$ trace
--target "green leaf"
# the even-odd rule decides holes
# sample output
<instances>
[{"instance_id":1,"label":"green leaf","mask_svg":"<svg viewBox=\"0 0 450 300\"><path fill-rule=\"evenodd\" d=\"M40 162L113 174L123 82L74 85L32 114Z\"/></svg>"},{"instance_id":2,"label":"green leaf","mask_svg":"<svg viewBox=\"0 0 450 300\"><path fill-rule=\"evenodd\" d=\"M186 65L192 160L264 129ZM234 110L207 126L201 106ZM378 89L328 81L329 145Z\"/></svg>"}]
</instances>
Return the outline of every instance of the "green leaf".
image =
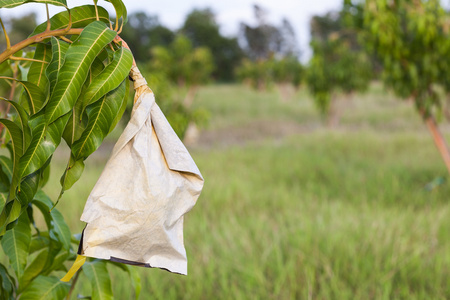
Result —
<instances>
[{"instance_id":1,"label":"green leaf","mask_svg":"<svg viewBox=\"0 0 450 300\"><path fill-rule=\"evenodd\" d=\"M0 300L14 300L14 290L15 284L14 280L5 267L1 263L0 266L0 289L1 293L0 296Z\"/></svg>"},{"instance_id":2,"label":"green leaf","mask_svg":"<svg viewBox=\"0 0 450 300\"><path fill-rule=\"evenodd\" d=\"M81 92L82 87L88 74L89 68L95 58L105 46L113 40L117 33L108 28L99 20L88 25L82 32L78 39L71 45L67 51L64 64L61 69L58 75L58 79L54 90L46 107L46 119L48 125L54 121L71 110Z\"/></svg>"},{"instance_id":3,"label":"green leaf","mask_svg":"<svg viewBox=\"0 0 450 300\"><path fill-rule=\"evenodd\" d=\"M101 144L103 140L109 132L112 124L121 108L126 95L126 85L129 83L125 79L118 88L105 95L103 99L93 104L87 108L88 118L89 116L89 122L80 139L73 143L72 148L72 152L76 160L85 159L97 149Z\"/></svg>"},{"instance_id":4,"label":"green leaf","mask_svg":"<svg viewBox=\"0 0 450 300\"><path fill-rule=\"evenodd\" d=\"M115 128L117 124L121 119L127 107L128 99L129 95L130 85L127 79L125 79L125 85L126 89L124 98L121 106L113 121L111 122L111 126L109 130L108 134Z\"/></svg>"},{"instance_id":5,"label":"green leaf","mask_svg":"<svg viewBox=\"0 0 450 300\"><path fill-rule=\"evenodd\" d=\"M19 163L23 153L23 135L21 129L13 122L9 120L5 119L0 119L0 123L3 124L8 131L11 137L12 144L13 150L13 175L10 190L9 201L15 197L15 191L17 186L19 182L19 176L20 168Z\"/></svg>"},{"instance_id":6,"label":"green leaf","mask_svg":"<svg viewBox=\"0 0 450 300\"><path fill-rule=\"evenodd\" d=\"M77 160L74 159L72 155L71 156L68 165L63 175L60 180L60 181L62 188L61 195L66 190L70 189L73 185L81 176L83 172L84 168L84 164L83 159Z\"/></svg>"},{"instance_id":7,"label":"green leaf","mask_svg":"<svg viewBox=\"0 0 450 300\"><path fill-rule=\"evenodd\" d=\"M64 0L0 0L0 8L12 8L21 5L25 3L35 2L36 3L45 3L60 6L67 6L66 1Z\"/></svg>"},{"instance_id":8,"label":"green leaf","mask_svg":"<svg viewBox=\"0 0 450 300\"><path fill-rule=\"evenodd\" d=\"M25 149L27 148L29 143L31 140L31 130L28 124L28 120L29 118L28 114L22 106L18 103L14 101L7 100L1 97L0 96L0 100L2 100L8 103L15 108L19 116L19 124L22 131L23 137L22 135L23 144L22 148Z\"/></svg>"},{"instance_id":9,"label":"green leaf","mask_svg":"<svg viewBox=\"0 0 450 300\"><path fill-rule=\"evenodd\" d=\"M16 195L16 199L18 199L22 206L22 207L26 206L31 202L39 187L39 183L41 175L41 170L37 170L37 171L25 177L21 182L19 186L19 189Z\"/></svg>"},{"instance_id":10,"label":"green leaf","mask_svg":"<svg viewBox=\"0 0 450 300\"><path fill-rule=\"evenodd\" d=\"M136 300L138 299L141 291L142 286L141 285L141 280L140 276L135 267L127 264L120 263L109 261L107 261L108 264L112 264L117 267L128 273L129 277L130 277L131 283L134 289L134 293L135 297Z\"/></svg>"},{"instance_id":11,"label":"green leaf","mask_svg":"<svg viewBox=\"0 0 450 300\"><path fill-rule=\"evenodd\" d=\"M46 221L49 231L50 237L58 241L62 244L64 249L69 250L71 249L71 235L70 230L67 224L64 219L63 215L55 208L53 208L53 203L45 193L41 191L39 191L32 202L37 207L40 209Z\"/></svg>"},{"instance_id":12,"label":"green leaf","mask_svg":"<svg viewBox=\"0 0 450 300\"><path fill-rule=\"evenodd\" d=\"M90 72L86 81L83 87L81 95L78 98L72 111L72 114L67 124L63 134L63 137L69 147L71 147L74 141L78 140L86 127L88 120L85 110L82 114L83 104L83 99L85 91L92 81L94 77L100 73L104 69L104 65L97 57L91 65Z\"/></svg>"},{"instance_id":13,"label":"green leaf","mask_svg":"<svg viewBox=\"0 0 450 300\"><path fill-rule=\"evenodd\" d=\"M21 278L25 267L27 262L28 253L31 240L31 230L27 214L23 214L19 217L19 221L16 227L6 232L1 241L2 248L9 259L12 267L17 275L17 278Z\"/></svg>"},{"instance_id":14,"label":"green leaf","mask_svg":"<svg viewBox=\"0 0 450 300\"><path fill-rule=\"evenodd\" d=\"M111 284L111 280L106 266L106 261L96 260L97 261L89 262L85 263L82 268L83 272L91 283L92 289L92 300L106 300L113 299Z\"/></svg>"},{"instance_id":15,"label":"green leaf","mask_svg":"<svg viewBox=\"0 0 450 300\"><path fill-rule=\"evenodd\" d=\"M12 8L20 5L26 2L26 0L0 0L0 8Z\"/></svg>"},{"instance_id":16,"label":"green leaf","mask_svg":"<svg viewBox=\"0 0 450 300\"><path fill-rule=\"evenodd\" d=\"M33 59L39 60L43 62L38 62L35 61L31 63L30 68L28 72L27 81L28 81L38 86L42 91L47 92L48 84L48 80L46 76L46 69L48 65L46 62L50 62L52 58L52 48L50 45L43 43L37 43L35 53Z\"/></svg>"},{"instance_id":17,"label":"green leaf","mask_svg":"<svg viewBox=\"0 0 450 300\"><path fill-rule=\"evenodd\" d=\"M51 61L46 70L47 75L50 87L50 93L52 93L57 80L59 71L63 65L66 52L69 47L69 44L54 37L51 38L52 50L52 57Z\"/></svg>"},{"instance_id":18,"label":"green leaf","mask_svg":"<svg viewBox=\"0 0 450 300\"><path fill-rule=\"evenodd\" d=\"M47 260L48 256L48 250L46 249L41 249L41 250L33 260L26 268L22 277L19 282L19 286L21 291L25 289L33 279L35 279L43 270Z\"/></svg>"},{"instance_id":19,"label":"green leaf","mask_svg":"<svg viewBox=\"0 0 450 300\"><path fill-rule=\"evenodd\" d=\"M95 77L85 93L83 102L83 109L98 100L107 93L112 90L118 87L128 75L132 65L133 57L130 51L122 47L117 51L114 54L112 62L96 77Z\"/></svg>"},{"instance_id":20,"label":"green leaf","mask_svg":"<svg viewBox=\"0 0 450 300\"><path fill-rule=\"evenodd\" d=\"M29 284L29 285L21 295L20 300L47 300L49 299L56 300L64 299L67 295L70 289L70 285L66 283L60 281L57 277L40 275Z\"/></svg>"},{"instance_id":21,"label":"green leaf","mask_svg":"<svg viewBox=\"0 0 450 300\"><path fill-rule=\"evenodd\" d=\"M39 113L34 117L30 119L30 126L32 129L32 139L30 145L21 158L19 164L19 173L22 178L34 172L42 167L47 161L53 153L60 142L62 133L70 115L68 114L47 126L45 124L45 117L43 113Z\"/></svg>"},{"instance_id":22,"label":"green leaf","mask_svg":"<svg viewBox=\"0 0 450 300\"><path fill-rule=\"evenodd\" d=\"M0 198L0 211L1 211L6 203L11 182L12 176L13 164L11 160L7 157L5 156L0 156L0 193L1 191Z\"/></svg>"},{"instance_id":23,"label":"green leaf","mask_svg":"<svg viewBox=\"0 0 450 300\"><path fill-rule=\"evenodd\" d=\"M96 20L96 14L94 5L86 5L75 7L70 9L72 20L72 28L83 28ZM51 30L63 29L67 27L69 22L69 15L67 11L64 11L57 14L50 18ZM102 7L98 7L99 20L109 25L109 15L107 11ZM30 36L36 35L45 31L47 26L47 22L44 22L36 27L34 31Z\"/></svg>"},{"instance_id":24,"label":"green leaf","mask_svg":"<svg viewBox=\"0 0 450 300\"><path fill-rule=\"evenodd\" d=\"M121 17L123 20L123 24L126 24L128 19L127 18L127 11L125 6L122 0L105 0L108 2L112 3L116 12L116 22L118 22Z\"/></svg>"},{"instance_id":25,"label":"green leaf","mask_svg":"<svg viewBox=\"0 0 450 300\"><path fill-rule=\"evenodd\" d=\"M21 213L21 208L22 208L20 203L18 200L14 199L14 200L7 202L2 211L0 214L0 236L3 236L8 228L8 225L18 219Z\"/></svg>"},{"instance_id":26,"label":"green leaf","mask_svg":"<svg viewBox=\"0 0 450 300\"><path fill-rule=\"evenodd\" d=\"M22 85L24 89L24 99L28 102L24 103L22 102L25 101L21 99L20 104L25 106L29 109L30 115L36 114L44 105L46 100L46 96L44 93L38 86L31 82L27 81L21 81L13 79L14 80Z\"/></svg>"}]
</instances>

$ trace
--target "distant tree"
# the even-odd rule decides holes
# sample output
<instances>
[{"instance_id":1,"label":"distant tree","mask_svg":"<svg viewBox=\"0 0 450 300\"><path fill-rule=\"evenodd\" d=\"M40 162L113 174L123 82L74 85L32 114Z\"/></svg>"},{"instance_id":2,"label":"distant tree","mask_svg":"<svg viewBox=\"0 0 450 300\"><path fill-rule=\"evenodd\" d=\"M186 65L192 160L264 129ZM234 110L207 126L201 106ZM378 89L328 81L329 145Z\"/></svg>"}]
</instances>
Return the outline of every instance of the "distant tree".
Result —
<instances>
[{"instance_id":1,"label":"distant tree","mask_svg":"<svg viewBox=\"0 0 450 300\"><path fill-rule=\"evenodd\" d=\"M450 172L450 153L444 138L440 132L435 117L441 113L442 102L437 88L439 84L449 91L448 79L450 70L450 31L448 23L449 13L444 10L439 0L417 0L413 1L399 0L395 1L381 0L367 0L364 4L364 36L365 46L378 56L383 65L383 77L385 85L390 88L400 97L413 100L418 111L434 139L449 172ZM351 5L353 1L345 0L346 4Z\"/></svg>"},{"instance_id":2,"label":"distant tree","mask_svg":"<svg viewBox=\"0 0 450 300\"><path fill-rule=\"evenodd\" d=\"M180 32L192 41L194 47L206 47L210 49L216 67L212 76L221 81L230 81L234 79L234 70L243 58L243 53L239 46L236 38L229 38L221 35L219 26L216 21L215 16L211 9L208 8L204 9L195 9L188 14Z\"/></svg>"},{"instance_id":3,"label":"distant tree","mask_svg":"<svg viewBox=\"0 0 450 300\"><path fill-rule=\"evenodd\" d=\"M214 69L212 54L208 48L204 47L194 48L191 41L186 37L182 35L178 35L172 43L167 48L160 46L152 47L151 52L154 58L151 65L153 69L165 74L169 80L177 84L179 88L187 88L187 93L184 102L187 107L191 105L199 85L206 83L210 80L211 74Z\"/></svg>"},{"instance_id":4,"label":"distant tree","mask_svg":"<svg viewBox=\"0 0 450 300\"><path fill-rule=\"evenodd\" d=\"M303 67L297 58L292 56L279 59L272 57L268 59L262 59L255 61L245 59L242 64L237 70L238 78L253 88L262 91L269 89L274 85L277 87L281 96L282 100L287 100L292 97L294 89L300 85L303 74Z\"/></svg>"},{"instance_id":5,"label":"distant tree","mask_svg":"<svg viewBox=\"0 0 450 300\"><path fill-rule=\"evenodd\" d=\"M175 39L175 33L161 24L157 16L148 15L144 12L136 12L129 16L130 21L125 25L121 34L125 40L127 40L130 47L134 54L136 60L143 62L146 62L150 60L150 48L157 46L168 46Z\"/></svg>"},{"instance_id":6,"label":"distant tree","mask_svg":"<svg viewBox=\"0 0 450 300\"><path fill-rule=\"evenodd\" d=\"M267 11L257 5L253 5L256 22L256 26L252 26L241 22L239 34L239 41L246 54L253 60L266 59L273 55L278 57L291 56L298 56L299 54L295 33L292 26L287 19L283 19L281 26L276 26L268 23L267 18Z\"/></svg>"},{"instance_id":7,"label":"distant tree","mask_svg":"<svg viewBox=\"0 0 450 300\"><path fill-rule=\"evenodd\" d=\"M273 79L278 89L281 96L282 100L289 100L293 95L295 90L292 88L297 88L300 86L304 72L304 69L302 65L299 61L297 57L292 56L288 56L281 59L276 60L272 63L273 75Z\"/></svg>"},{"instance_id":8,"label":"distant tree","mask_svg":"<svg viewBox=\"0 0 450 300\"><path fill-rule=\"evenodd\" d=\"M361 50L356 38L357 33L352 31L352 28L345 27L341 20L340 13L328 13L324 16L314 16L311 21L311 29L313 56L309 63L307 74L307 79L308 87L314 98L316 105L328 121L328 125L333 126L339 124L339 114L337 100L339 94L345 94L347 98L355 91L362 91L366 90L372 76L372 66L369 58L365 51Z\"/></svg>"}]
</instances>

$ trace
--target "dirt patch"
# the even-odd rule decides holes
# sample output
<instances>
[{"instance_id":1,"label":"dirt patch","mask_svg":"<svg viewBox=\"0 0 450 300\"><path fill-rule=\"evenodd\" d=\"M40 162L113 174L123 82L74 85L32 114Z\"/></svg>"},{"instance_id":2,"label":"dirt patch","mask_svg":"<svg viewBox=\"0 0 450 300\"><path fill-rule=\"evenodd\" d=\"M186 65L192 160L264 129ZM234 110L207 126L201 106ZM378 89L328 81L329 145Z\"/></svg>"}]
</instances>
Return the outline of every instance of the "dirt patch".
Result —
<instances>
[{"instance_id":1,"label":"dirt patch","mask_svg":"<svg viewBox=\"0 0 450 300\"><path fill-rule=\"evenodd\" d=\"M291 121L274 121L264 120L251 122L244 126L224 128L213 130L202 130L196 143L186 145L192 147L199 147L203 148L231 146L236 145L242 145L251 142L256 142L271 139L282 139L289 136L309 132L319 127L321 124L301 124Z\"/></svg>"}]
</instances>

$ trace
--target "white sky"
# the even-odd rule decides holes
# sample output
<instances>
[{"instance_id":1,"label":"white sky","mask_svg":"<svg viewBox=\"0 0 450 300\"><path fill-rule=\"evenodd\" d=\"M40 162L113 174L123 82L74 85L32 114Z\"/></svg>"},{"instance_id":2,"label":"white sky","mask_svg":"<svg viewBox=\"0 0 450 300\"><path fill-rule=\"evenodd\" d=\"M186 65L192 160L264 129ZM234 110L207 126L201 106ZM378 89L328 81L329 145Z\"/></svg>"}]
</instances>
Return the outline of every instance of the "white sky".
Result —
<instances>
[{"instance_id":1,"label":"white sky","mask_svg":"<svg viewBox=\"0 0 450 300\"><path fill-rule=\"evenodd\" d=\"M250 23L254 20L253 11L253 4L257 4L266 9L269 13L268 17L271 24L280 24L283 17L287 18L293 26L302 52L302 60L307 61L310 55L309 44L309 21L312 15L323 14L331 10L338 10L342 5L343 0L224 0L220 1L206 0L123 0L129 13L141 10L145 11L151 15L158 15L162 24L174 30L179 28L184 21L186 15L194 8L205 8L210 7L214 12L221 29L222 34L230 36L235 36L238 31L240 21ZM45 9L43 5L35 4L27 4L29 8L1 9L0 16L10 14L19 15L31 10L37 12L42 21L45 16ZM67 0L69 7L86 4L91 4L93 1L81 0ZM99 1L99 5L103 6L113 13L112 5L104 1Z\"/></svg>"}]
</instances>

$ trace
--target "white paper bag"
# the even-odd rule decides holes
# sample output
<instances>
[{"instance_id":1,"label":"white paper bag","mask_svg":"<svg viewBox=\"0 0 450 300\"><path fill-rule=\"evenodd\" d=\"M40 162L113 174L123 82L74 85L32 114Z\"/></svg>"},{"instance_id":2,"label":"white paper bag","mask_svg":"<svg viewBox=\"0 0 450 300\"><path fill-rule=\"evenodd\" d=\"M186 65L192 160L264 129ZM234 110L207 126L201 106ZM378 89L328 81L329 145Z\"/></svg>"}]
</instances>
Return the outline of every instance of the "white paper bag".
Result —
<instances>
[{"instance_id":1,"label":"white paper bag","mask_svg":"<svg viewBox=\"0 0 450 300\"><path fill-rule=\"evenodd\" d=\"M147 88L137 100L134 106L131 119L119 139L105 168L88 199L80 220L87 223L80 245L80 255L149 267L163 268L176 273L187 274L187 260L183 240L183 216L194 206L203 186L203 178L195 163L155 102L154 94Z\"/></svg>"}]
</instances>

